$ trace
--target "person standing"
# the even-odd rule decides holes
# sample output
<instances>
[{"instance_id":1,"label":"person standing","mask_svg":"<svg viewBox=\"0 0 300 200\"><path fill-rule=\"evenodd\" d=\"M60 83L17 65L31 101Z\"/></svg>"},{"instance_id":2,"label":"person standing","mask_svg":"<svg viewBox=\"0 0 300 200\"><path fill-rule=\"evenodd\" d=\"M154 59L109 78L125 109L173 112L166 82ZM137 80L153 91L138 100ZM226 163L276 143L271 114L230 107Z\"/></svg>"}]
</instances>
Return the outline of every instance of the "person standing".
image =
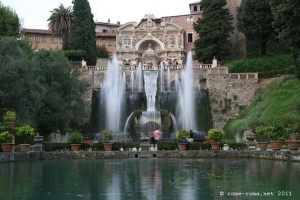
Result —
<instances>
[{"instance_id":1,"label":"person standing","mask_svg":"<svg viewBox=\"0 0 300 200\"><path fill-rule=\"evenodd\" d=\"M157 144L161 137L161 134L160 129L156 129L154 132L154 142L155 140L154 145L154 149L156 147L157 149Z\"/></svg>"}]
</instances>

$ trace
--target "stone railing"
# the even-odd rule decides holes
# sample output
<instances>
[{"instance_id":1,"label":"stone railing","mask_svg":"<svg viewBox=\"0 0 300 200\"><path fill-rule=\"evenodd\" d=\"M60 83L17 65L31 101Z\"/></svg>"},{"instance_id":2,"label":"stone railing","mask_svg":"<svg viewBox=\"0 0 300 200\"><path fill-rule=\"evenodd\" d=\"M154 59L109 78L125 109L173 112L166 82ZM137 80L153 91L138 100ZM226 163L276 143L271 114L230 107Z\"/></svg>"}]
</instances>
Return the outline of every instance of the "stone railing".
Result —
<instances>
[{"instance_id":1,"label":"stone railing","mask_svg":"<svg viewBox=\"0 0 300 200\"><path fill-rule=\"evenodd\" d=\"M230 73L230 78L233 79L258 79L258 73Z\"/></svg>"},{"instance_id":2,"label":"stone railing","mask_svg":"<svg viewBox=\"0 0 300 200\"><path fill-rule=\"evenodd\" d=\"M86 66L83 68L93 71L105 71L107 70L107 66L100 66L96 65L98 66ZM178 64L179 65L175 65L163 66L164 71L165 70L168 70L168 68L171 70L178 70L185 69L186 65L182 65ZM198 65L193 65L193 69L207 69L212 68L212 64L202 64ZM130 66L122 65L121 67L120 65L120 70L124 71L127 70L137 70L137 66ZM151 67L146 65L143 65L142 68L142 70L159 70L160 68L160 66L156 65Z\"/></svg>"}]
</instances>

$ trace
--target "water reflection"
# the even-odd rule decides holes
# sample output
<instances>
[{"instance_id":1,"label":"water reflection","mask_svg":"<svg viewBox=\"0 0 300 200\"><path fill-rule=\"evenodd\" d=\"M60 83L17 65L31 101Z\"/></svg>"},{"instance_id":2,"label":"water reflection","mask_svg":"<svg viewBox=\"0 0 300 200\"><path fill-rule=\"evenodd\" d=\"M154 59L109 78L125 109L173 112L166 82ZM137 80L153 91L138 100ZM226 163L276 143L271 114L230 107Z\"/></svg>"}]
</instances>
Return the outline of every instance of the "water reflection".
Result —
<instances>
[{"instance_id":1,"label":"water reflection","mask_svg":"<svg viewBox=\"0 0 300 200\"><path fill-rule=\"evenodd\" d=\"M205 159L140 159L110 160L84 160L62 161L43 161L0 164L0 199L28 199L32 200L63 199L100 199L117 199L144 199L148 200L155 199L186 199L190 200L197 199L282 199L282 196L278 196L278 191L288 191L287 195L293 195L285 199L296 199L300 196L300 192L298 188L300 184L300 163L294 163L278 161L247 159ZM258 197L246 196L246 192L249 195L264 195L268 193L274 196L262 196Z\"/></svg>"}]
</instances>

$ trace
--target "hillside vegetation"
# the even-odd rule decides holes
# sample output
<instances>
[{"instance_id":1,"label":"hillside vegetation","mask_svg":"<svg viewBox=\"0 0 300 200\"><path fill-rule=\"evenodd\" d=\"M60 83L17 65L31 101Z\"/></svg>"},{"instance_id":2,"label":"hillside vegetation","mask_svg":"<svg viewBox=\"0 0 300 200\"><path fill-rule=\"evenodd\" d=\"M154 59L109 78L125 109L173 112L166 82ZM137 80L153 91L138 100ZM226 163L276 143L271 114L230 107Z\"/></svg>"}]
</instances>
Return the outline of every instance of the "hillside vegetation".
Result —
<instances>
[{"instance_id":1,"label":"hillside vegetation","mask_svg":"<svg viewBox=\"0 0 300 200\"><path fill-rule=\"evenodd\" d=\"M270 84L264 88L258 90L255 95L252 103L249 107L242 111L239 116L235 119L230 120L225 127L225 132L229 134L234 134L241 133L245 130L250 128L254 128L259 125L271 124L275 123L283 126L290 123L296 123L300 124L300 80L295 78L287 77L281 80L274 81Z\"/></svg>"},{"instance_id":2,"label":"hillside vegetation","mask_svg":"<svg viewBox=\"0 0 300 200\"><path fill-rule=\"evenodd\" d=\"M262 78L268 78L275 77L280 75L289 74L294 74L296 70L296 69L293 63L291 55L278 55L274 56L267 56L255 58L247 58L233 61L224 65L228 67L230 72L233 73L241 73L254 72L258 72L260 80Z\"/></svg>"}]
</instances>

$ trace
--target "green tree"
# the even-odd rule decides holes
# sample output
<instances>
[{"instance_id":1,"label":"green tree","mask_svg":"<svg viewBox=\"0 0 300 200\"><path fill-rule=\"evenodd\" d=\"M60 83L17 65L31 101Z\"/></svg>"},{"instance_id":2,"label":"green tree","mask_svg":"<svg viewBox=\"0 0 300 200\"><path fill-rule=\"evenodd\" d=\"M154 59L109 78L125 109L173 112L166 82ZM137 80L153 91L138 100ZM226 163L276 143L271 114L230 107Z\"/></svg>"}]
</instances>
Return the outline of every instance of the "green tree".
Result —
<instances>
[{"instance_id":1,"label":"green tree","mask_svg":"<svg viewBox=\"0 0 300 200\"><path fill-rule=\"evenodd\" d=\"M246 35L247 39L254 41L256 40L260 41L260 55L265 55L266 51L267 43L270 38L274 32L272 25L273 18L270 5L268 0L243 0L241 5L238 9L237 17L238 21L237 25L238 29Z\"/></svg>"},{"instance_id":2,"label":"green tree","mask_svg":"<svg viewBox=\"0 0 300 200\"><path fill-rule=\"evenodd\" d=\"M79 79L80 74L79 70L70 68L67 58L64 56L62 51L51 51L41 50L43 51L36 52L32 60L35 66L36 70L35 76L44 89L43 93L41 95L41 105L37 112L35 119L36 119L36 125L41 133L47 134L55 130L59 130L64 133L70 126L72 121L76 120L72 114L79 104L83 106L82 94L86 91L87 84L83 81ZM82 117L84 113L80 113Z\"/></svg>"},{"instance_id":3,"label":"green tree","mask_svg":"<svg viewBox=\"0 0 300 200\"><path fill-rule=\"evenodd\" d=\"M53 34L62 36L63 44L63 48L64 50L67 49L68 39L69 34L73 19L73 16L71 7L64 7L63 4L60 4L58 8L56 8L49 12L51 12L52 13L48 20L46 21L49 21L48 26L52 33Z\"/></svg>"},{"instance_id":4,"label":"green tree","mask_svg":"<svg viewBox=\"0 0 300 200\"><path fill-rule=\"evenodd\" d=\"M54 51L40 50L34 53L29 53L24 44L12 37L0 37L0 115L9 110L15 110L21 122L29 123L34 125L40 133L47 134L55 130L60 130L63 132L70 127L80 128L82 117L88 112L87 107L82 97L87 88L87 83L80 79L81 74L79 69L72 69L69 65L68 59L64 56L62 51Z\"/></svg>"},{"instance_id":5,"label":"green tree","mask_svg":"<svg viewBox=\"0 0 300 200\"><path fill-rule=\"evenodd\" d=\"M300 1L288 0L282 1L284 0L270 0L270 3L274 19L273 25L278 35L279 40L286 44L291 49L291 53L293 57L293 60L297 70L297 76L300 80L300 22Z\"/></svg>"},{"instance_id":6,"label":"green tree","mask_svg":"<svg viewBox=\"0 0 300 200\"><path fill-rule=\"evenodd\" d=\"M0 36L11 36L16 38L20 36L21 28L20 20L18 16L15 11L14 11L8 7L6 7L0 2Z\"/></svg>"},{"instance_id":7,"label":"green tree","mask_svg":"<svg viewBox=\"0 0 300 200\"><path fill-rule=\"evenodd\" d=\"M87 53L87 64L90 65L95 65L96 63L96 48L95 29L95 25L93 19L93 14L91 13L91 9L88 1L86 0L73 0L73 12L74 20L71 28L69 40L69 48L75 50L85 50Z\"/></svg>"},{"instance_id":8,"label":"green tree","mask_svg":"<svg viewBox=\"0 0 300 200\"><path fill-rule=\"evenodd\" d=\"M7 109L16 111L20 117L26 120L30 120L30 115L38 104L38 96L40 88L33 74L34 69L30 60L31 55L29 51L25 44L13 37L0 37L0 104L0 114L4 112ZM23 48L26 49L24 52Z\"/></svg>"},{"instance_id":9,"label":"green tree","mask_svg":"<svg viewBox=\"0 0 300 200\"><path fill-rule=\"evenodd\" d=\"M108 58L109 57L109 53L107 49L106 48L106 47L101 46L97 46L96 51L97 49L97 57L100 58Z\"/></svg>"},{"instance_id":10,"label":"green tree","mask_svg":"<svg viewBox=\"0 0 300 200\"><path fill-rule=\"evenodd\" d=\"M233 19L228 9L224 8L226 4L226 0L202 0L201 5L203 8L203 17L197 20L194 24L194 30L199 34L199 38L194 42L195 50L195 58L200 61L207 63L211 62L214 56L219 60L224 60L230 53L231 44L229 38L233 28L231 20Z\"/></svg>"}]
</instances>

